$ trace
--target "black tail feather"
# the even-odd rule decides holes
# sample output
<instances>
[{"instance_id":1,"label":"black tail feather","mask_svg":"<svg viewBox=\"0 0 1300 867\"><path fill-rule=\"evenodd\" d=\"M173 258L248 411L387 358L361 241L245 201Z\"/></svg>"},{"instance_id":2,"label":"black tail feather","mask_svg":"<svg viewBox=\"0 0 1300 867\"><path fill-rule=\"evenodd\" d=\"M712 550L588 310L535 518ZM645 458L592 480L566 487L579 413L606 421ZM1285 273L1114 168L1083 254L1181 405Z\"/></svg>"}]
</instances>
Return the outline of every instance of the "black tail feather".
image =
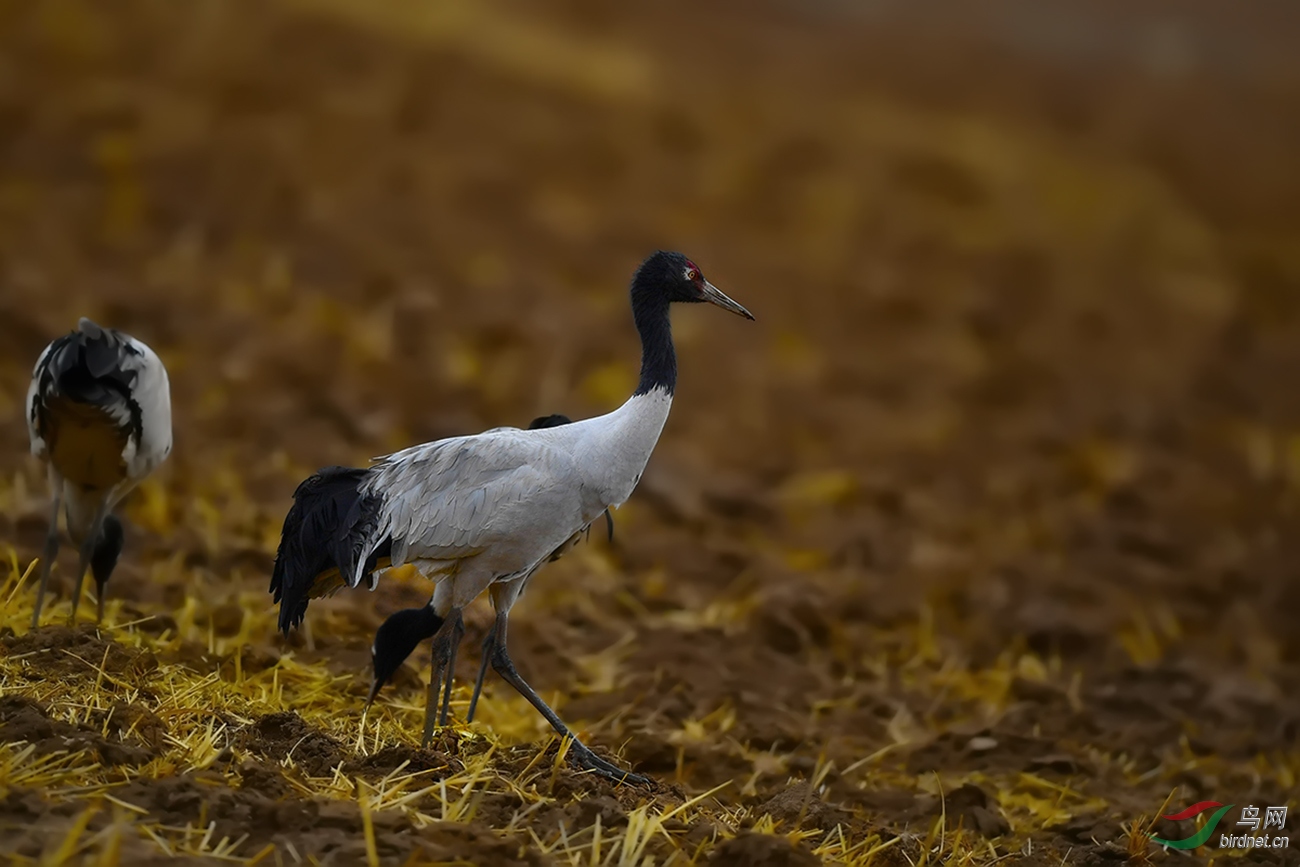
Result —
<instances>
[{"instance_id":1,"label":"black tail feather","mask_svg":"<svg viewBox=\"0 0 1300 867\"><path fill-rule=\"evenodd\" d=\"M280 606L279 628L286 634L304 619L314 585L321 575L336 568L345 582L355 574L360 554L370 543L378 530L382 501L378 495L363 495L359 488L370 471L363 469L329 466L304 480L294 492L294 503L286 516L269 589ZM379 561L391 555L391 538L384 538L366 558L363 574L371 573Z\"/></svg>"}]
</instances>

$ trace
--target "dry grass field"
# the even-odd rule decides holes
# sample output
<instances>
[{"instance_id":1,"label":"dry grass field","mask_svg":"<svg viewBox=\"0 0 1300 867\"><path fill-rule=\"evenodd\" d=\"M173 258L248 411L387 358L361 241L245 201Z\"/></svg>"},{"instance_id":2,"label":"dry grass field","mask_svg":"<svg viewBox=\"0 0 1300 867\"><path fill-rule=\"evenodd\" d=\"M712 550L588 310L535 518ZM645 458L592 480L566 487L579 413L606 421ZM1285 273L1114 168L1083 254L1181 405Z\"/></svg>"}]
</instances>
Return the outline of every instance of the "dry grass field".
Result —
<instances>
[{"instance_id":1,"label":"dry grass field","mask_svg":"<svg viewBox=\"0 0 1300 867\"><path fill-rule=\"evenodd\" d=\"M1187 837L1196 827L1156 819L1199 801L1296 807L1300 758L1300 186L1300 29L1286 4L1097 2L954 4L942 18L890 3L655 3L369 0L0 0L0 856L15 864L626 865L1083 865L1224 862L1233 853L1161 851L1147 836ZM428 654L421 650L365 715L372 632L387 614L428 598L419 577L404 572L311 606L307 630L282 639L265 587L294 485L318 466L356 463L410 444L562 412L578 418L617 407L635 384L638 350L625 295L631 270L656 247L685 250L757 323L694 307L674 313L681 377L671 419L610 544L601 533L537 575L512 619L511 647L523 673L596 750L656 779L652 789L618 787L569 770L541 717L493 676L474 725L461 724L491 611L485 600L469 612L452 724L429 751L418 748ZM36 354L86 314L153 345L171 370L176 444L172 459L124 504L128 543L102 624L67 625L74 554L65 547L44 627L31 632L32 580L48 511L42 473L28 455L22 403ZM1295 864L1290 850L1248 854L1251 863Z\"/></svg>"}]
</instances>

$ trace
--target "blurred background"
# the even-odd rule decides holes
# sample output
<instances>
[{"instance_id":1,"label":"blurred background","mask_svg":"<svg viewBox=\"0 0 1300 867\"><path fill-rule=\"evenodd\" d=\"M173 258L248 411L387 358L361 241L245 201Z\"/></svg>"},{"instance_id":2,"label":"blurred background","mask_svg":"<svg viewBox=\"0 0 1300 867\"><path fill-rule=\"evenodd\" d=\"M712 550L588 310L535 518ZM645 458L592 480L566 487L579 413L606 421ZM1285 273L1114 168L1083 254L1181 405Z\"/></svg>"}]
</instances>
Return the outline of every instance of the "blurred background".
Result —
<instances>
[{"instance_id":1,"label":"blurred background","mask_svg":"<svg viewBox=\"0 0 1300 867\"><path fill-rule=\"evenodd\" d=\"M889 826L908 815L879 790L905 790L927 771L986 774L986 792L1009 792L1035 759L1065 752L1087 795L1116 805L1104 825L1052 831L1023 814L1013 825L1062 849L1117 830L1118 815L1155 810L1171 786L1221 800L1294 791L1300 709L1296 508L1300 461L1300 22L1291 2L995 2L938 6L896 2L646 3L364 0L2 1L0 31L0 534L25 562L38 552L47 508L40 472L29 460L21 405L37 353L86 314L154 346L171 370L176 444L170 463L129 501L128 551L112 592L135 612L271 603L261 594L294 485L313 469L557 411L581 417L615 408L633 389L639 356L625 291L633 268L654 248L680 249L758 318L754 325L699 307L674 312L681 376L671 420L611 547L599 539L539 575L512 624L520 667L576 721L622 716L615 728L633 766L698 789L736 778L732 798L758 803L829 755L839 770L893 743L893 777L832 773L826 799ZM351 623L329 663L364 669L369 629L396 606L419 603L428 589L396 579L377 595L340 595L321 608ZM726 734L691 740L682 726L725 707L735 710ZM618 645L618 662L603 681L579 661ZM489 614L477 612L465 648L475 648ZM1001 746L971 752L968 739L983 732ZM757 771L750 749L778 757ZM1122 751L1132 767L1095 757Z\"/></svg>"}]
</instances>

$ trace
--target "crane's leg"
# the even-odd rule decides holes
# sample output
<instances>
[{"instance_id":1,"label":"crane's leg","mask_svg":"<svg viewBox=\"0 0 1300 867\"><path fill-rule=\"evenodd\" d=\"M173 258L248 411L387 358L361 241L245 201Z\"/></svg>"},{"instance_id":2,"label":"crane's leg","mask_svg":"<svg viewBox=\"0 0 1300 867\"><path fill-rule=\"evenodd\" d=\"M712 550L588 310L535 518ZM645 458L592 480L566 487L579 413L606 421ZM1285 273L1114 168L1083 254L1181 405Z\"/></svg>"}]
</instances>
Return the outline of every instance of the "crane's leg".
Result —
<instances>
[{"instance_id":1,"label":"crane's leg","mask_svg":"<svg viewBox=\"0 0 1300 867\"><path fill-rule=\"evenodd\" d=\"M427 748L431 744L436 720L438 725L446 725L455 663L456 650L464 631L460 608L452 608L446 615L442 625L434 636L432 644L432 668L426 701L426 714L422 745ZM443 694L439 713L439 693L441 686Z\"/></svg>"},{"instance_id":2,"label":"crane's leg","mask_svg":"<svg viewBox=\"0 0 1300 867\"><path fill-rule=\"evenodd\" d=\"M495 646L496 634L496 626L494 625L483 642L481 664L474 688L466 719L466 723L471 723L474 719L476 708L480 695L485 676L491 660Z\"/></svg>"},{"instance_id":3,"label":"crane's leg","mask_svg":"<svg viewBox=\"0 0 1300 867\"><path fill-rule=\"evenodd\" d=\"M508 653L506 645L507 621L507 611L499 611L494 629L495 638L492 656L492 665L499 675L534 706L538 710L557 733L571 741L568 753L569 760L579 767L596 773L614 782L637 785L644 785L650 782L648 778L623 770L601 758L578 740L558 716L519 675Z\"/></svg>"},{"instance_id":4,"label":"crane's leg","mask_svg":"<svg viewBox=\"0 0 1300 867\"><path fill-rule=\"evenodd\" d=\"M58 524L58 517L61 504L61 482L55 485L52 478L53 502L49 528L41 556L41 570L31 627L35 630L38 626L53 562L57 556L60 544Z\"/></svg>"},{"instance_id":5,"label":"crane's leg","mask_svg":"<svg viewBox=\"0 0 1300 867\"><path fill-rule=\"evenodd\" d=\"M481 663L466 719L467 724L473 721L486 674L498 642L504 643L504 619L500 616L502 612L508 612L524 591L533 572L521 579L493 583L488 587L494 609L499 614L483 642Z\"/></svg>"},{"instance_id":6,"label":"crane's leg","mask_svg":"<svg viewBox=\"0 0 1300 867\"><path fill-rule=\"evenodd\" d=\"M104 519L107 512L107 500L97 509L88 534L80 547L79 565L77 571L69 625L75 625L77 612L85 577L99 536L102 531Z\"/></svg>"},{"instance_id":7,"label":"crane's leg","mask_svg":"<svg viewBox=\"0 0 1300 867\"><path fill-rule=\"evenodd\" d=\"M449 713L449 705L454 677L454 669L458 646L463 636L463 622L461 618L459 609L456 609L455 616L454 635L450 642L450 647L446 665L442 702L439 720L439 726L447 725Z\"/></svg>"}]
</instances>

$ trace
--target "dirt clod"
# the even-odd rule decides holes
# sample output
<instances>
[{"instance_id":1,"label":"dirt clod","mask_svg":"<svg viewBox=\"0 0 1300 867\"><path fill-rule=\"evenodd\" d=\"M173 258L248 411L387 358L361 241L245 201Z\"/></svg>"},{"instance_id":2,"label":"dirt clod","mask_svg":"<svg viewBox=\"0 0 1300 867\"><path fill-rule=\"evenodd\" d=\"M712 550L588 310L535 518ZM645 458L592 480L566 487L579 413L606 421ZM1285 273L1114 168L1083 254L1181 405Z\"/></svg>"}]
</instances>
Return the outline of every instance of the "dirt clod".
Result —
<instances>
[{"instance_id":1,"label":"dirt clod","mask_svg":"<svg viewBox=\"0 0 1300 867\"><path fill-rule=\"evenodd\" d=\"M133 652L121 644L104 638L91 626L72 627L51 625L21 636L11 636L0 640L0 644L8 655L22 658L30 666L39 666L41 673L53 676L78 679L92 679L102 670L105 674L116 675L128 672L146 674L157 667L156 659L149 652Z\"/></svg>"},{"instance_id":2,"label":"dirt clod","mask_svg":"<svg viewBox=\"0 0 1300 867\"><path fill-rule=\"evenodd\" d=\"M942 806L946 811L946 821L950 827L963 826L980 834L985 837L997 837L1010 831L1010 826L997 805L983 789L973 784L967 783L946 794Z\"/></svg>"},{"instance_id":3,"label":"dirt clod","mask_svg":"<svg viewBox=\"0 0 1300 867\"><path fill-rule=\"evenodd\" d=\"M97 729L88 725L67 723L50 717L46 709L20 696L0 696L0 740L7 742L25 742L32 745L38 754L87 750L95 754L100 761L109 766L140 765L147 763L157 754L156 748L144 744L102 737Z\"/></svg>"},{"instance_id":4,"label":"dirt clod","mask_svg":"<svg viewBox=\"0 0 1300 867\"><path fill-rule=\"evenodd\" d=\"M848 821L849 815L836 807L826 803L809 782L798 782L790 785L757 808L759 814L768 814L784 824L785 831L802 827L811 827L829 830L838 824Z\"/></svg>"},{"instance_id":5,"label":"dirt clod","mask_svg":"<svg viewBox=\"0 0 1300 867\"><path fill-rule=\"evenodd\" d=\"M288 759L309 775L319 777L329 774L345 760L345 752L338 742L309 725L292 710L261 717L241 732L241 739L245 748L275 762Z\"/></svg>"},{"instance_id":6,"label":"dirt clod","mask_svg":"<svg viewBox=\"0 0 1300 867\"><path fill-rule=\"evenodd\" d=\"M432 783L444 776L454 773L460 768L459 762L443 753L402 744L388 746L363 758L349 760L344 766L344 771L351 774L358 774L367 779L377 779L398 773L405 775L419 773L421 779Z\"/></svg>"},{"instance_id":7,"label":"dirt clod","mask_svg":"<svg viewBox=\"0 0 1300 867\"><path fill-rule=\"evenodd\" d=\"M709 863L718 867L816 867L823 862L804 846L794 844L783 837L753 833L744 833L720 844L710 857Z\"/></svg>"}]
</instances>

